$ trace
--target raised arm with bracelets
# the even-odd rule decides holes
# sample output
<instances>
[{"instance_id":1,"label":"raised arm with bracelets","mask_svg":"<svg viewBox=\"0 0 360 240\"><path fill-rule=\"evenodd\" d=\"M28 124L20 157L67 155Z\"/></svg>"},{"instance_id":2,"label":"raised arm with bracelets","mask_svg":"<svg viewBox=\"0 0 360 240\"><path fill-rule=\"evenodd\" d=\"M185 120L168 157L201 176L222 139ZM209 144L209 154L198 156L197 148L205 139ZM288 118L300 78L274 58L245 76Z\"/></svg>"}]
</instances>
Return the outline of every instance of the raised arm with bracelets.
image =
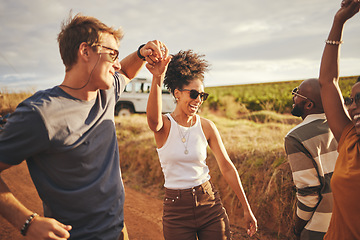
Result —
<instances>
[{"instance_id":1,"label":"raised arm with bracelets","mask_svg":"<svg viewBox=\"0 0 360 240\"><path fill-rule=\"evenodd\" d=\"M359 174L360 168L360 157L358 149L360 148L360 83L358 82L353 85L350 98L346 102L346 107L345 105L339 85L339 71L340 49L345 22L359 12L360 4L359 0L344 0L341 4L341 8L336 12L333 22L324 50L321 62L319 80L321 87L321 95L324 108L330 128L338 142L338 151L339 155L336 162L336 166L331 179L331 187L333 194L333 211L328 230L323 240L354 239L360 239L360 224L358 219L360 215L360 209L359 205L360 197L360 193L354 189L360 189L360 178Z\"/></svg>"},{"instance_id":2,"label":"raised arm with bracelets","mask_svg":"<svg viewBox=\"0 0 360 240\"><path fill-rule=\"evenodd\" d=\"M351 121L343 102L343 98L338 84L339 78L339 62L340 50L342 39L344 23L359 11L359 0L345 0L341 2L341 7L335 15L332 27L327 40L331 42L326 43L321 62L319 80L321 87L321 94L323 101L323 106L331 129L338 142L343 130L347 124ZM332 44L334 40L338 44Z\"/></svg>"}]
</instances>

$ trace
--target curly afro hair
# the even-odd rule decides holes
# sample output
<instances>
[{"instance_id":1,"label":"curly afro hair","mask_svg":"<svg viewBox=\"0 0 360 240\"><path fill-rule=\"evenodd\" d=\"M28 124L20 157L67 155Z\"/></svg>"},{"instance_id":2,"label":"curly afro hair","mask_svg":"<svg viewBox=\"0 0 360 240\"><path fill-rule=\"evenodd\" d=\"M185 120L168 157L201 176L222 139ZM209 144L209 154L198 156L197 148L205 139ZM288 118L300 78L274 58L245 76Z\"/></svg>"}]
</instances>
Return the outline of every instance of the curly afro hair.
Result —
<instances>
[{"instance_id":1,"label":"curly afro hair","mask_svg":"<svg viewBox=\"0 0 360 240\"><path fill-rule=\"evenodd\" d=\"M204 74L208 69L210 65L205 59L202 58L206 55L203 55L195 53L191 50L183 51L182 49L180 52L172 56L172 58L169 64L165 75L164 84L167 89L173 94L174 94L175 89L182 89L184 85L188 85L192 80L199 79L202 81L204 80Z\"/></svg>"}]
</instances>

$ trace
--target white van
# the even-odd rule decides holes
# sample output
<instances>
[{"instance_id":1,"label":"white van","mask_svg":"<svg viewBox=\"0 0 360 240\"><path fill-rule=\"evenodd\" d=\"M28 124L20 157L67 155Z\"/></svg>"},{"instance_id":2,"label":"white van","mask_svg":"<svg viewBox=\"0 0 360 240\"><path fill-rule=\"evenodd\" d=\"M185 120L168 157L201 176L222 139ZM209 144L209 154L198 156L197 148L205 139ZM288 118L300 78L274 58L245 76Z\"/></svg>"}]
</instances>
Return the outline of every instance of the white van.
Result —
<instances>
[{"instance_id":1,"label":"white van","mask_svg":"<svg viewBox=\"0 0 360 240\"><path fill-rule=\"evenodd\" d=\"M120 116L127 116L133 113L145 113L146 111L148 98L150 91L151 84L151 80L144 78L134 78L126 87L115 107L115 115ZM163 87L162 94L162 107L163 113L172 112L175 108L175 102L173 97L171 93L167 89Z\"/></svg>"}]
</instances>

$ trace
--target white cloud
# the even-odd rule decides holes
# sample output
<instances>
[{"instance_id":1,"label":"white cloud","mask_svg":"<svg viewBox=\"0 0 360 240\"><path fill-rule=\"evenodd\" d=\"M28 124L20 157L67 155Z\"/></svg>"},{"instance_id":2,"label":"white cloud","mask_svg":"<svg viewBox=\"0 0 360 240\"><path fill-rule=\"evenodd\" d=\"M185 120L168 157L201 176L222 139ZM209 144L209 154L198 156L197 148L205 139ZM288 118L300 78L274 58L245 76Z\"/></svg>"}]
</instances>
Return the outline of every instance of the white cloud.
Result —
<instances>
[{"instance_id":1,"label":"white cloud","mask_svg":"<svg viewBox=\"0 0 360 240\"><path fill-rule=\"evenodd\" d=\"M231 30L232 33L235 34L242 34L253 33L251 32L257 33L267 31L279 31L283 28L280 25L276 26L277 25L272 25L264 21L254 20L256 21L249 22L245 22L238 25L238 26Z\"/></svg>"}]
</instances>

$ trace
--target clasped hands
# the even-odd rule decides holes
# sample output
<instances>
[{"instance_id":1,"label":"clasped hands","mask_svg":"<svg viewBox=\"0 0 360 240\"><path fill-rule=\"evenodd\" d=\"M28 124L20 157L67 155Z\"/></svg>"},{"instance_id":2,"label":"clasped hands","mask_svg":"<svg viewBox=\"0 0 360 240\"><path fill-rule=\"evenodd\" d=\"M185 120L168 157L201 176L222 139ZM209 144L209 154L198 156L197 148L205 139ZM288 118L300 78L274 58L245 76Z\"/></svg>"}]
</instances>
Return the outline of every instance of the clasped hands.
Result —
<instances>
[{"instance_id":1,"label":"clasped hands","mask_svg":"<svg viewBox=\"0 0 360 240\"><path fill-rule=\"evenodd\" d=\"M157 77L162 75L166 73L167 66L171 59L171 55L170 57L168 49L165 44L160 41L156 40L152 40L154 41L149 41L145 46L140 49L140 54L145 57L146 62L146 68L152 73L154 77Z\"/></svg>"}]
</instances>

